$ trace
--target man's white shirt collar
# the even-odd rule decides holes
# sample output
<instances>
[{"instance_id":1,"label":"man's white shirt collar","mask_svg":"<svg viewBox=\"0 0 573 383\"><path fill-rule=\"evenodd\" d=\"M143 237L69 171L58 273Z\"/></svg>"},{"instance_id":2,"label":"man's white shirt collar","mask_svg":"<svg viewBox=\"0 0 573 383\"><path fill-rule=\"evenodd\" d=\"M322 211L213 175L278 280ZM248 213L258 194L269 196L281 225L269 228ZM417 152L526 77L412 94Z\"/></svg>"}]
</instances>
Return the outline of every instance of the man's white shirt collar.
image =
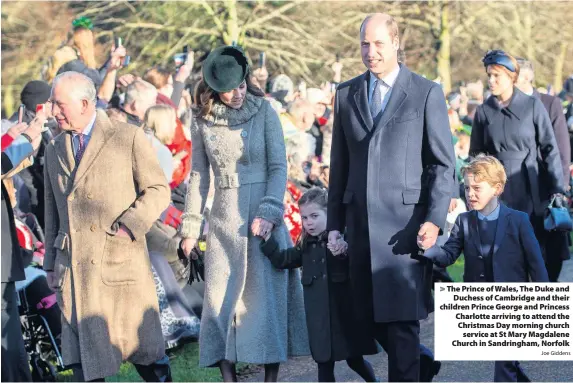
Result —
<instances>
[{"instance_id":1,"label":"man's white shirt collar","mask_svg":"<svg viewBox=\"0 0 573 383\"><path fill-rule=\"evenodd\" d=\"M91 132L95 123L96 117L97 114L95 112L92 118L88 124L81 133L89 137L91 134ZM74 138L79 134L74 132L72 134Z\"/></svg>"},{"instance_id":2,"label":"man's white shirt collar","mask_svg":"<svg viewBox=\"0 0 573 383\"><path fill-rule=\"evenodd\" d=\"M399 64L393 71L389 73L384 77L381 80L386 86L392 88L394 85L396 81L399 74L400 68ZM369 89L373 89L374 83L379 79L372 73L370 73L370 82L371 88Z\"/></svg>"}]
</instances>

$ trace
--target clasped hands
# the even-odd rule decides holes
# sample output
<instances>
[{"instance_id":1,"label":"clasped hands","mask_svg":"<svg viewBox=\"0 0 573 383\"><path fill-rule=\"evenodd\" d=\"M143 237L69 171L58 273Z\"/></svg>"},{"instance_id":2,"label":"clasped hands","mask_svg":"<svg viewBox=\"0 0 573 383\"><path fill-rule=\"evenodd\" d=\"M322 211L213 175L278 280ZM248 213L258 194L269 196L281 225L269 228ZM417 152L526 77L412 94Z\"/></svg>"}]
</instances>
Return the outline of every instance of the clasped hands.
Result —
<instances>
[{"instance_id":1,"label":"clasped hands","mask_svg":"<svg viewBox=\"0 0 573 383\"><path fill-rule=\"evenodd\" d=\"M348 247L347 242L343 238L339 231L334 230L329 232L328 237L328 242L327 247L331 252L334 256L338 256L346 254Z\"/></svg>"},{"instance_id":2,"label":"clasped hands","mask_svg":"<svg viewBox=\"0 0 573 383\"><path fill-rule=\"evenodd\" d=\"M434 246L436 242L439 235L439 227L431 222L426 222L421 225L419 231L417 235L417 244L420 249L426 250Z\"/></svg>"}]
</instances>

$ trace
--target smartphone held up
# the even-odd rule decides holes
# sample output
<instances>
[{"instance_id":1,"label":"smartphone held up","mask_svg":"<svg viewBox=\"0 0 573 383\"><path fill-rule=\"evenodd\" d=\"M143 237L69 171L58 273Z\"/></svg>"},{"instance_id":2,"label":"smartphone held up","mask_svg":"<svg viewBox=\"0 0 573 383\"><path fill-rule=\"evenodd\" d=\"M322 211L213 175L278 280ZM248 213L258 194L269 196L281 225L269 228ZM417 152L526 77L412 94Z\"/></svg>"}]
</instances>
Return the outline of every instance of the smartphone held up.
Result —
<instances>
[{"instance_id":1,"label":"smartphone held up","mask_svg":"<svg viewBox=\"0 0 573 383\"><path fill-rule=\"evenodd\" d=\"M179 53L176 53L173 57L174 62L177 69L181 67L182 65L192 63L193 61L194 55L194 51L190 50L189 46L187 45L183 48L183 52Z\"/></svg>"}]
</instances>

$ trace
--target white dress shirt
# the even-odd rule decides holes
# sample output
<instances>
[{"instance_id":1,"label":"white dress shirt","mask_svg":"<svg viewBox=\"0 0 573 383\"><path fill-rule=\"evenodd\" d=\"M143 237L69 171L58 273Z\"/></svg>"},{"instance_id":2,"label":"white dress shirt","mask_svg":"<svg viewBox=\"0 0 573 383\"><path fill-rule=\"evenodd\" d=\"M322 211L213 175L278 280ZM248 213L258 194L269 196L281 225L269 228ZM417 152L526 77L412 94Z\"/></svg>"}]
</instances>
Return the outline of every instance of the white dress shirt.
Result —
<instances>
[{"instance_id":1,"label":"white dress shirt","mask_svg":"<svg viewBox=\"0 0 573 383\"><path fill-rule=\"evenodd\" d=\"M369 95L368 93L369 106L371 106L374 89L376 81L380 81L381 104L382 108L381 111L383 113L385 109L391 95L392 89L395 83L400 71L400 66L398 65L393 71L387 74L384 78L380 80L372 73L370 73L369 86Z\"/></svg>"}]
</instances>

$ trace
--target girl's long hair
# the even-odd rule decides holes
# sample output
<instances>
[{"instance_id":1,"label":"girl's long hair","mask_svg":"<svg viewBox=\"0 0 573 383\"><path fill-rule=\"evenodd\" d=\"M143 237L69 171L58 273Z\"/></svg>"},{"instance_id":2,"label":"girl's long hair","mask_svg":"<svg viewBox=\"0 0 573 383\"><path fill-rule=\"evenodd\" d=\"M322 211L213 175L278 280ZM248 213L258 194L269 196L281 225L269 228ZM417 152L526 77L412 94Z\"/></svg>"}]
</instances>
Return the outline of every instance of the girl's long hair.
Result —
<instances>
[{"instance_id":1,"label":"girl's long hair","mask_svg":"<svg viewBox=\"0 0 573 383\"><path fill-rule=\"evenodd\" d=\"M326 212L327 208L328 200L328 194L327 190L317 187L313 187L302 195L298 202L299 208L304 205L314 203ZM303 226L301 233L297 241L297 246L304 247L307 237L306 233Z\"/></svg>"}]
</instances>

